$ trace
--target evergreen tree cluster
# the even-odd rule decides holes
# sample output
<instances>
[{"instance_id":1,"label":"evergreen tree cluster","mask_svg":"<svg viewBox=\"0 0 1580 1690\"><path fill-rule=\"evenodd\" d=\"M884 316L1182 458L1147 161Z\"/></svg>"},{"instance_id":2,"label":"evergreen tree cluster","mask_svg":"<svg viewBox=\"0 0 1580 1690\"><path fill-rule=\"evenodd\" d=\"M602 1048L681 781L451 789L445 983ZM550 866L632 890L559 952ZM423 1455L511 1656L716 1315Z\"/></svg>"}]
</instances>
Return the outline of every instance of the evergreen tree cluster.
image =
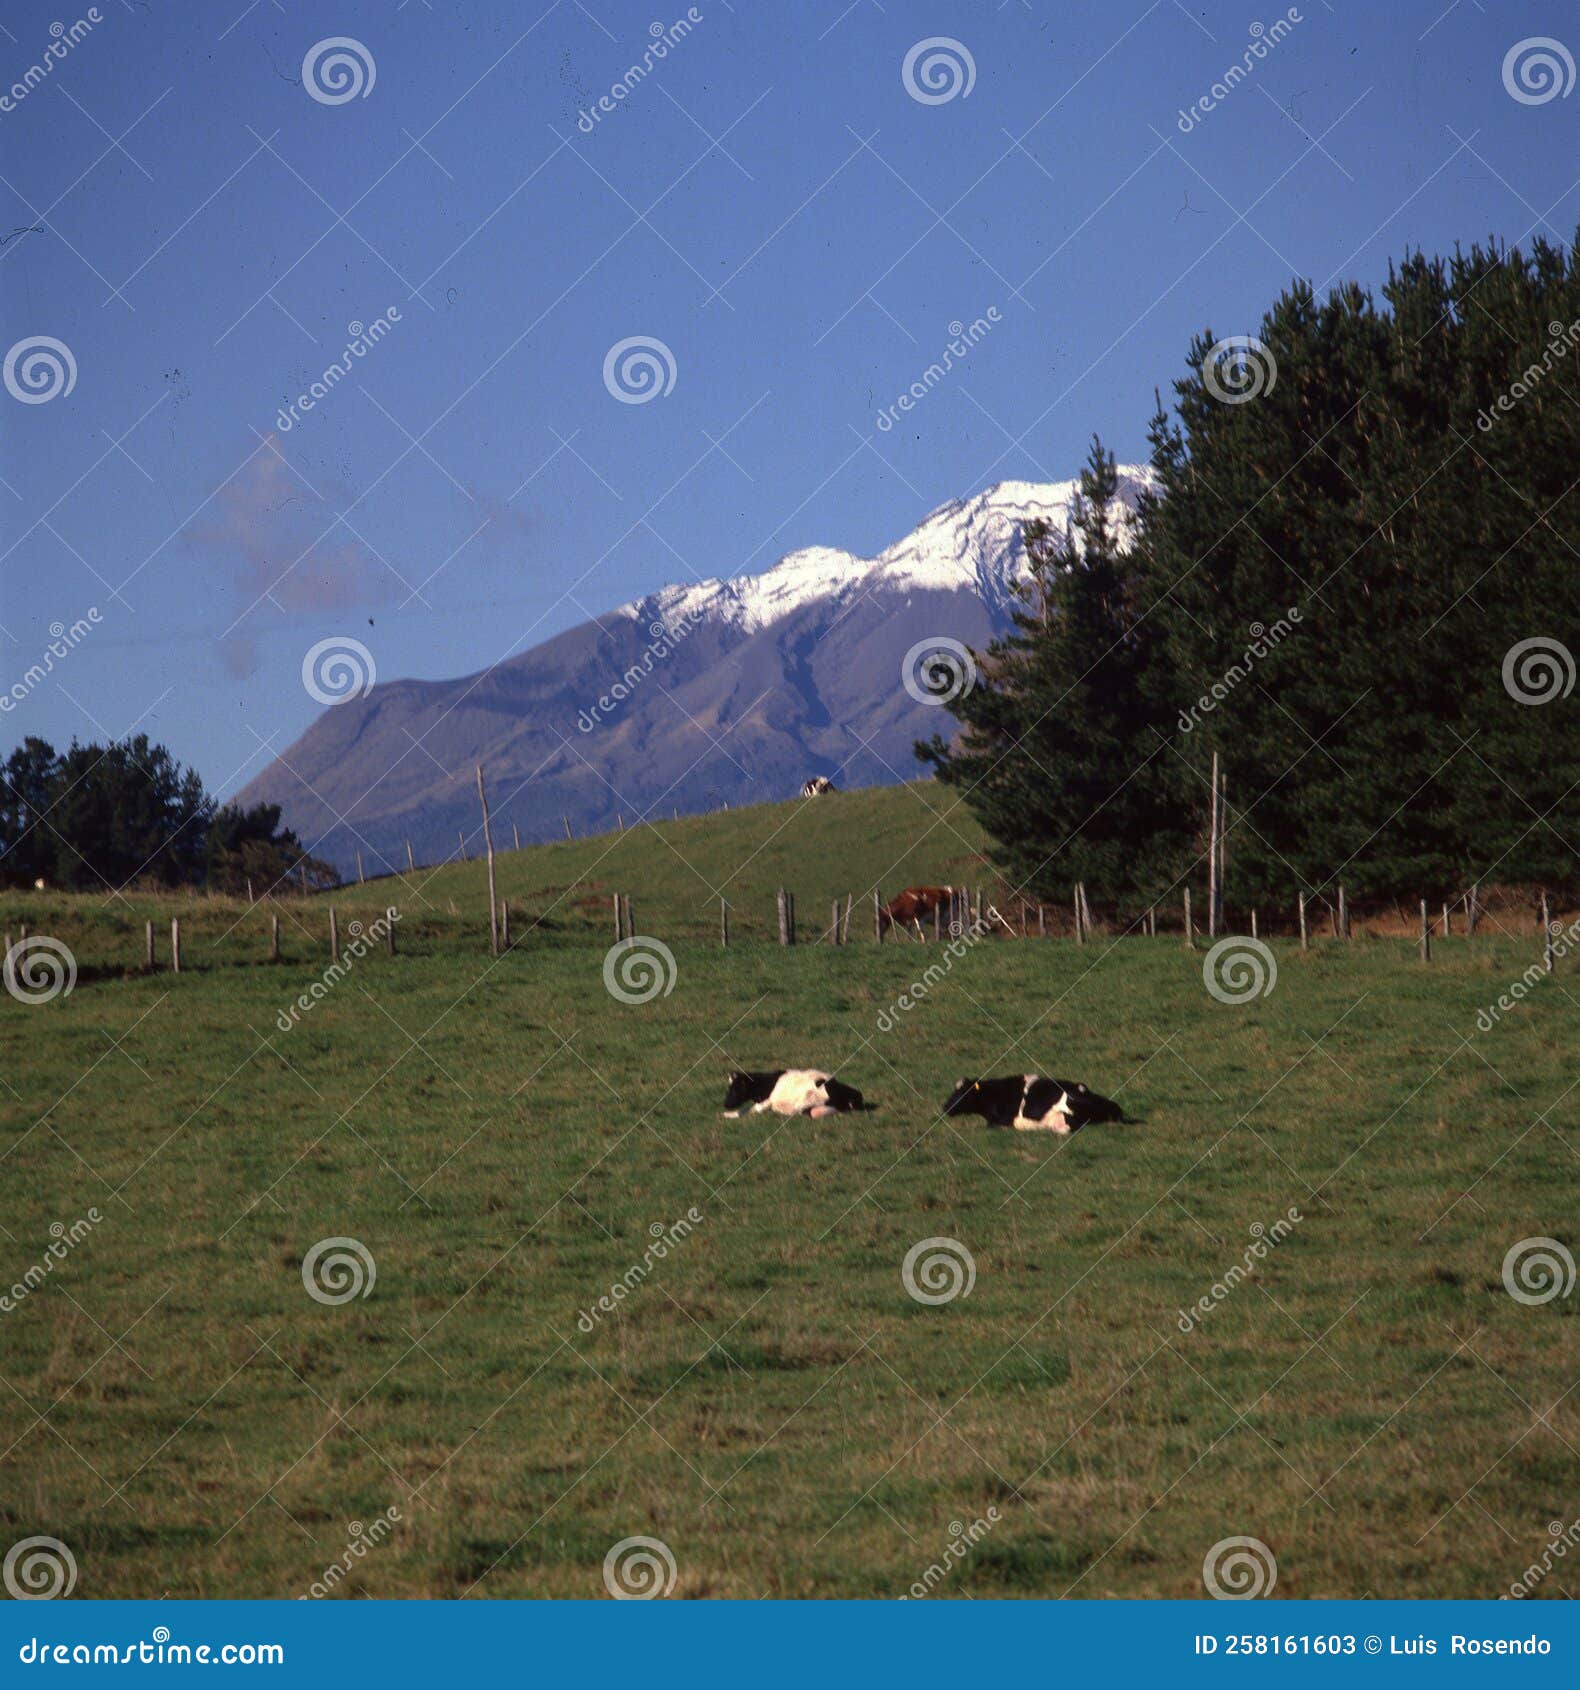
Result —
<instances>
[{"instance_id":1,"label":"evergreen tree cluster","mask_svg":"<svg viewBox=\"0 0 1580 1690\"><path fill-rule=\"evenodd\" d=\"M1027 525L1030 584L1013 632L982 655L979 686L950 703L963 731L916 748L983 820L1003 873L1027 895L1060 896L1078 879L1109 900L1155 900L1204 870L1213 752L1227 769L1231 901L1291 904L1297 890L1329 895L1338 881L1359 898L1449 897L1472 882L1572 884L1580 838L1580 693L1574 689L1580 622L1580 268L1575 252L1538 242L1529 253L1476 245L1447 259L1415 255L1392 269L1380 300L1349 284L1318 300L1309 284L1290 287L1267 314L1249 351L1198 336L1169 412L1160 404L1150 427L1152 483L1130 548L1118 546L1106 511L1115 491L1113 460L1094 442L1070 536Z\"/></svg>"},{"instance_id":2,"label":"evergreen tree cluster","mask_svg":"<svg viewBox=\"0 0 1580 1690\"><path fill-rule=\"evenodd\" d=\"M339 878L331 867L310 857L295 834L280 826L280 806L264 803L247 810L212 799L195 770L184 769L165 748L140 735L107 746L74 744L63 754L41 738L28 737L0 767L0 884L86 889L119 889L132 884L165 887L202 885L217 891L267 893L289 877L298 880L305 863L310 885L332 884Z\"/></svg>"}]
</instances>

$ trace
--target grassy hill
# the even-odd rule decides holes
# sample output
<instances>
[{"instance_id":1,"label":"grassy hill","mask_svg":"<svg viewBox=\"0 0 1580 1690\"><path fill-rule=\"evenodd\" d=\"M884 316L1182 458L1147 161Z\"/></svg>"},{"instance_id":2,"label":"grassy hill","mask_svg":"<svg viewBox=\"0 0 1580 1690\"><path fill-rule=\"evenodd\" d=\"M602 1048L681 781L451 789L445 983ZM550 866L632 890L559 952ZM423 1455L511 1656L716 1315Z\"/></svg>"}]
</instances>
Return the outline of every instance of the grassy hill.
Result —
<instances>
[{"instance_id":1,"label":"grassy hill","mask_svg":"<svg viewBox=\"0 0 1580 1690\"><path fill-rule=\"evenodd\" d=\"M344 926L400 903L397 955L372 945L329 978L323 898L281 901L284 961L266 963L268 911L222 901L8 896L3 919L68 941L79 956L77 988L32 1006L0 994L0 1279L9 1412L0 1446L0 1541L47 1534L69 1545L84 1596L298 1596L335 1574L339 1595L601 1596L605 1554L634 1535L669 1547L679 1596L896 1596L941 1567L937 1595L1200 1596L1205 1558L1227 1537L1255 1536L1277 1560L1277 1595L1496 1596L1538 1559L1571 1509L1580 1295L1511 1296L1505 1258L1524 1240L1580 1249L1580 1138L1569 1053L1580 1039L1580 1002L1565 962L1505 1013L1485 1013L1536 958L1528 931L1456 937L1423 966L1407 941L1272 943L1278 976L1268 996L1230 1005L1206 989L1203 954L1168 938L781 949L764 941L780 881L800 891L802 919L847 888L978 877L966 823L936 824L925 787L723 815L503 857L500 889L540 920L508 957L488 957L480 863L334 894ZM938 1115L956 1075L1040 1071L1082 1079L1121 1098L1132 1120L1060 1140ZM837 1067L876 1107L818 1123L718 1115L726 1071L790 1060ZM628 1004L606 985L613 889L674 955L666 993ZM971 1288L942 1304L909 1293L905 1261L944 1239ZM143 919L180 910L189 972L138 973ZM715 890L732 896L742 943L717 947ZM1563 1596L1561 1568L1532 1594Z\"/></svg>"},{"instance_id":2,"label":"grassy hill","mask_svg":"<svg viewBox=\"0 0 1580 1690\"><path fill-rule=\"evenodd\" d=\"M731 932L743 940L775 936L775 890L783 884L797 893L800 935L807 940L829 925L832 899L850 894L868 900L852 914L852 935L871 938L870 888L880 886L887 897L907 885L987 881L982 834L968 810L931 782L717 812L549 845L497 850L497 894L512 905L513 935L546 944L612 933L612 896L629 894L638 929L671 939L717 937L721 895L731 903ZM193 969L247 964L268 958L270 916L280 917L282 956L300 960L323 954L327 941L327 905L333 902L345 922L372 923L389 904L401 909L399 945L475 945L489 918L480 826L467 848L478 855L311 896L287 892L271 904L183 893L0 893L0 926L51 933L72 947L84 968L116 971L142 966L145 922L155 922L158 955L167 958L171 916L182 920L184 963ZM496 847L509 846L508 830L496 834Z\"/></svg>"}]
</instances>

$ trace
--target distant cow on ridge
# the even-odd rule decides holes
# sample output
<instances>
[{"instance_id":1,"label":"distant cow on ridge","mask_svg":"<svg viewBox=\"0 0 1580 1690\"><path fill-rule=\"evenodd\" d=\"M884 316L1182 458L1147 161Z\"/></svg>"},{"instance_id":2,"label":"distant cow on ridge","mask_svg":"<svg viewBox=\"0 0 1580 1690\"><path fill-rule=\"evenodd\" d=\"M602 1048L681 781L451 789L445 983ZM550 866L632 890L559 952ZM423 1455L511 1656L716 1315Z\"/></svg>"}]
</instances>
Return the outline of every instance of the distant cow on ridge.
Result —
<instances>
[{"instance_id":1,"label":"distant cow on ridge","mask_svg":"<svg viewBox=\"0 0 1580 1690\"><path fill-rule=\"evenodd\" d=\"M834 784L828 777L819 776L808 779L803 785L800 794L802 798L812 798L830 793L834 793L838 790Z\"/></svg>"}]
</instances>

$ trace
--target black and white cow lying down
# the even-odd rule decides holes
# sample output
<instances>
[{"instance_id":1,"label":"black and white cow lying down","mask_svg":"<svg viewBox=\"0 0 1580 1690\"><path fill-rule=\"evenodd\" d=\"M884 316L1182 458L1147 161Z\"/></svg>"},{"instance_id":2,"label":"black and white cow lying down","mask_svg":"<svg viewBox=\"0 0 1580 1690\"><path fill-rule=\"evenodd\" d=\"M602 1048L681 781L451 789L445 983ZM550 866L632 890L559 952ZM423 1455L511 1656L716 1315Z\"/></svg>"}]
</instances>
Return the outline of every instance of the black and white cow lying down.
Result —
<instances>
[{"instance_id":1,"label":"black and white cow lying down","mask_svg":"<svg viewBox=\"0 0 1580 1690\"><path fill-rule=\"evenodd\" d=\"M864 1109L863 1094L826 1073L812 1068L759 1072L733 1072L728 1078L724 1109L726 1118L736 1118L749 1108L751 1113L772 1112L785 1116L804 1115L815 1118Z\"/></svg>"},{"instance_id":2,"label":"black and white cow lying down","mask_svg":"<svg viewBox=\"0 0 1580 1690\"><path fill-rule=\"evenodd\" d=\"M942 1111L949 1116L972 1114L984 1116L990 1127L1010 1127L1020 1130L1044 1130L1064 1134L1093 1123L1125 1120L1119 1104L1088 1089L1086 1085L1032 1075L982 1079L960 1078Z\"/></svg>"}]
</instances>

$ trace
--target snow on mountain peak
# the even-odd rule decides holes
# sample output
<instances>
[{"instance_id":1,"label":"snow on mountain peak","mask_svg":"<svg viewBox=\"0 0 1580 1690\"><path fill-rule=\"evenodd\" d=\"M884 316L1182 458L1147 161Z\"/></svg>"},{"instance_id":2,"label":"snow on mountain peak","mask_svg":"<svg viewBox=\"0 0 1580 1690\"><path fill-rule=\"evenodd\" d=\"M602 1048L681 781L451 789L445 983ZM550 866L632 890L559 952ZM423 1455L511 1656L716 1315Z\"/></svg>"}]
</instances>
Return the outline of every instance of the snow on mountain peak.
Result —
<instances>
[{"instance_id":1,"label":"snow on mountain peak","mask_svg":"<svg viewBox=\"0 0 1580 1690\"><path fill-rule=\"evenodd\" d=\"M1059 532L1071 522L1079 481L1048 482L1002 481L971 497L953 500L932 512L909 534L870 559L834 547L813 546L789 553L763 573L668 587L621 609L634 619L655 614L668 626L712 616L754 633L790 615L806 604L884 588L895 590L974 591L990 604L1003 605L1025 569L1021 530L1027 521L1041 517ZM1130 526L1139 493L1152 483L1152 472L1146 467L1118 466L1120 489L1114 514L1122 532Z\"/></svg>"}]
</instances>

